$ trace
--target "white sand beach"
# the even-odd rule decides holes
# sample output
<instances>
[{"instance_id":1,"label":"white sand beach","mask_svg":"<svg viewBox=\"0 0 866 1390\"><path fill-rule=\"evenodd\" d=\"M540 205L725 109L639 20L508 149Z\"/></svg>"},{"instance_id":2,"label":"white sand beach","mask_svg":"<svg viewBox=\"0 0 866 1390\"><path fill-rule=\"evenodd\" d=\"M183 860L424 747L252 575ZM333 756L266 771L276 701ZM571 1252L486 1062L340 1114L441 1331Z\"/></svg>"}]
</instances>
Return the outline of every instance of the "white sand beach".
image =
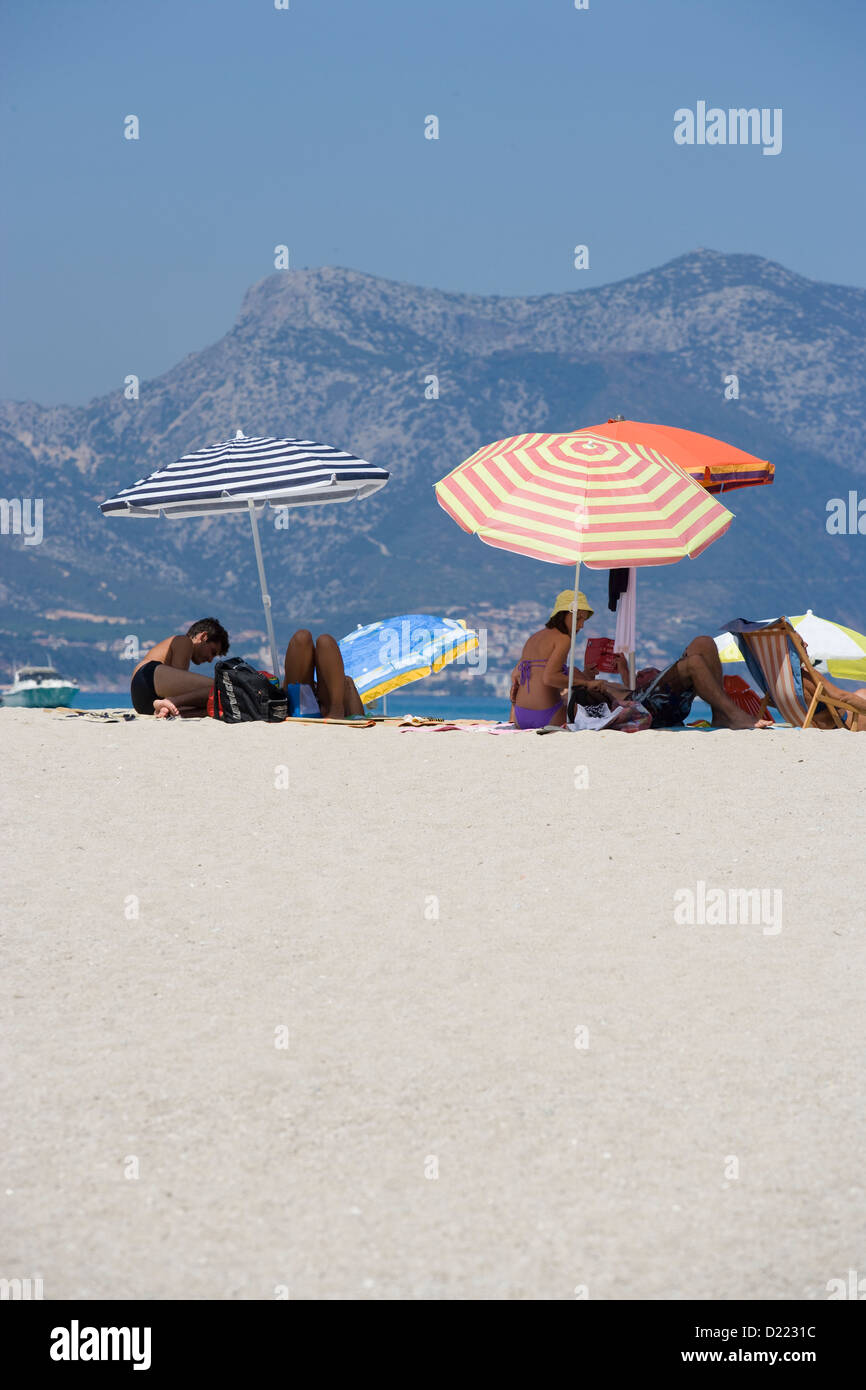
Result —
<instances>
[{"instance_id":1,"label":"white sand beach","mask_svg":"<svg viewBox=\"0 0 866 1390\"><path fill-rule=\"evenodd\" d=\"M4 790L2 1272L7 1277L42 1277L46 1298L391 1299L826 1299L828 1281L866 1268L863 1179L866 739L845 732L489 734L146 720L105 724L56 712L0 710ZM674 905L716 890L765 890L766 918L722 924L676 922Z\"/></svg>"}]
</instances>

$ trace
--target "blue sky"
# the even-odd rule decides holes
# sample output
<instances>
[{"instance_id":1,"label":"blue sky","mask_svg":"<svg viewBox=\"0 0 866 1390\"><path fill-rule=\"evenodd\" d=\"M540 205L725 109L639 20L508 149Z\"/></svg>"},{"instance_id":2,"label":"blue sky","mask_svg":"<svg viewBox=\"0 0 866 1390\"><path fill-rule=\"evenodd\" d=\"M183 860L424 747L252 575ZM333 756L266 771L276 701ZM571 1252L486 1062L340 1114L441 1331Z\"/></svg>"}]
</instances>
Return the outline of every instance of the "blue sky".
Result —
<instances>
[{"instance_id":1,"label":"blue sky","mask_svg":"<svg viewBox=\"0 0 866 1390\"><path fill-rule=\"evenodd\" d=\"M273 246L288 244L293 268L331 263L447 290L525 294L586 288L640 272L699 246L764 255L812 278L863 286L862 71L866 10L860 0L718 0L591 0L586 12L565 0L293 0L287 12L264 0L5 0L2 8L2 351L0 397L75 404L120 387L127 372L154 377L228 330L247 287L273 271ZM755 147L676 146L674 110L708 105L783 108L783 152L770 158ZM590 269L574 270L572 251L578 242L590 246ZM123 120L132 113L142 122L139 141L123 139ZM424 119L434 113L441 123L438 142L424 139Z\"/></svg>"}]
</instances>

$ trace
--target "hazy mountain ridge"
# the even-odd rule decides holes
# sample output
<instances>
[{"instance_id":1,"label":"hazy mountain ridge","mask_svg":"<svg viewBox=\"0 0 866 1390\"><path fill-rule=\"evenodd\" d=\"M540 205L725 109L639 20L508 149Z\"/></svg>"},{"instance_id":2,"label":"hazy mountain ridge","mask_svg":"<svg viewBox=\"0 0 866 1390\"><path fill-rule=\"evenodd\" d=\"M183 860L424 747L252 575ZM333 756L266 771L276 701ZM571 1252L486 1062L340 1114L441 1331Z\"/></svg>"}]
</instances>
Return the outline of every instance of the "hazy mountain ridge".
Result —
<instances>
[{"instance_id":1,"label":"hazy mountain ridge","mask_svg":"<svg viewBox=\"0 0 866 1390\"><path fill-rule=\"evenodd\" d=\"M816 283L758 257L701 250L651 271L602 288L529 298L466 296L399 285L355 272L324 269L306 272L303 285L284 275L272 275L249 290L242 307L238 329L250 319L260 331L275 332L286 323L340 334L350 316L355 326L352 341L365 348L388 346L397 326L420 342L458 343L468 353L531 346L533 350L604 355L639 352L678 353L701 388L721 392L723 375L739 373L742 409L787 428L797 427L802 442L816 444L844 464L852 446L863 446L864 414L863 376L866 365L866 290ZM843 428L840 439L826 436Z\"/></svg>"},{"instance_id":2,"label":"hazy mountain ridge","mask_svg":"<svg viewBox=\"0 0 866 1390\"><path fill-rule=\"evenodd\" d=\"M142 386L140 401L125 401L122 389L82 407L41 407L30 402L0 404L4 496L45 497L45 540L37 547L4 535L0 658L8 666L33 628L84 642L76 658L90 676L116 669L100 646L119 639L116 625L98 633L66 619L41 621L55 609L125 616L151 634L214 609L237 627L262 626L249 527L243 519L178 523L102 518L97 502L189 449L244 431L314 437L349 449L392 470L390 485L365 504L295 512L288 532L265 529L265 552L280 641L301 621L343 632L355 622L410 609L451 609L473 622L488 611L515 642L507 616L520 602L540 605L569 579L566 571L496 552L460 532L435 503L431 484L483 443L521 430L576 428L617 413L707 430L777 463L777 484L724 498L738 517L727 536L696 562L648 572L641 585L641 621L658 650L677 642L682 624L704 629L738 611L751 615L814 606L855 625L863 623L866 538L826 536L825 501L864 484L866 292L811 282L761 258L700 251L613 286L531 298L450 294L332 268L274 274L249 289L236 322L223 338ZM725 401L723 377L738 372L741 399ZM425 400L425 377L438 376L440 399ZM606 575L593 575L585 585L600 600Z\"/></svg>"}]
</instances>

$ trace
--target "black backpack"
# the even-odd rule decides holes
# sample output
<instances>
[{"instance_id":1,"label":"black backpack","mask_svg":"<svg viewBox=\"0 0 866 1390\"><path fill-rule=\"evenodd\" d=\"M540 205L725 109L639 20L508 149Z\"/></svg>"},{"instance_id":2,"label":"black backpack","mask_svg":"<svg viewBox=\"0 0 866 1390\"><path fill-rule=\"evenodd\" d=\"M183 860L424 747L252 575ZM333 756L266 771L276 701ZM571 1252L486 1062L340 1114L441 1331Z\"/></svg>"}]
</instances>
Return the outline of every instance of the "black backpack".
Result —
<instances>
[{"instance_id":1,"label":"black backpack","mask_svg":"<svg viewBox=\"0 0 866 1390\"><path fill-rule=\"evenodd\" d=\"M230 723L250 721L280 722L288 717L287 697L272 678L257 671L240 658L232 658L215 663L212 717Z\"/></svg>"}]
</instances>

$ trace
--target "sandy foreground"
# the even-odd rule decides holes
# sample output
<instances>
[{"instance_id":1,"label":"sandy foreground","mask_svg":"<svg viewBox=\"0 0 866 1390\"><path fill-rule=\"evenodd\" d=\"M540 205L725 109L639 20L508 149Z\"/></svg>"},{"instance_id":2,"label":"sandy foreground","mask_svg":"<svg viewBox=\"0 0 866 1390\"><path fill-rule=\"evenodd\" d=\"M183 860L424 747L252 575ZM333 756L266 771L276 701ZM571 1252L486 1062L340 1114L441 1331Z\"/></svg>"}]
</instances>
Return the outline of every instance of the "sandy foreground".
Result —
<instances>
[{"instance_id":1,"label":"sandy foreground","mask_svg":"<svg viewBox=\"0 0 866 1390\"><path fill-rule=\"evenodd\" d=\"M834 732L493 735L296 725L227 727L211 721L102 723L41 711L2 710L3 858L2 1277L42 1277L48 1298L387 1299L827 1299L827 1281L866 1271L863 1177L866 737ZM763 916L727 924L675 921L675 912L702 914L698 887L765 890Z\"/></svg>"}]
</instances>

